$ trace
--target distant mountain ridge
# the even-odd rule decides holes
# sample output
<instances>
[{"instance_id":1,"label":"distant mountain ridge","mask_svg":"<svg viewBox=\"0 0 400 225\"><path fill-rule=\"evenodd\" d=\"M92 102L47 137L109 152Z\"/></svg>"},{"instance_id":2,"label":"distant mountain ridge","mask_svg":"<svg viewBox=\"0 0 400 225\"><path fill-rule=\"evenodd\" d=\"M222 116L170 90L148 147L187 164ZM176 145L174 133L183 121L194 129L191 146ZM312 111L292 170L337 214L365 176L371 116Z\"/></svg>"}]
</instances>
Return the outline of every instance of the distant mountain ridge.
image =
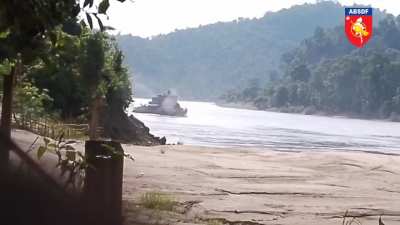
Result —
<instances>
[{"instance_id":1,"label":"distant mountain ridge","mask_svg":"<svg viewBox=\"0 0 400 225\"><path fill-rule=\"evenodd\" d=\"M279 70L279 64L282 54L297 46L302 40L312 35L317 27L330 28L342 24L344 20L344 7L337 3L325 1L314 4L306 4L294 6L288 9L284 9L277 12L267 12L264 17L257 19L240 19L230 22L223 22L179 31L146 39L129 35L118 35L116 38L126 57L125 61L134 74L134 91L136 96L147 97L171 89L184 99L211 100L215 99L228 90L246 84L254 78L264 82L274 70Z\"/></svg>"}]
</instances>

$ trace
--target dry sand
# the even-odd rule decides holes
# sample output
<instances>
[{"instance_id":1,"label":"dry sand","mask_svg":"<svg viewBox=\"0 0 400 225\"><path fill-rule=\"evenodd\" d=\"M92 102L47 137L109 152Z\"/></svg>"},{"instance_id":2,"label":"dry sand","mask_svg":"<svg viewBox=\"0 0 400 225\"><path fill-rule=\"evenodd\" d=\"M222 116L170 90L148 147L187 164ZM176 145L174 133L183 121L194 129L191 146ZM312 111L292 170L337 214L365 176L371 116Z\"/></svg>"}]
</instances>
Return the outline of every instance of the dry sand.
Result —
<instances>
[{"instance_id":1,"label":"dry sand","mask_svg":"<svg viewBox=\"0 0 400 225\"><path fill-rule=\"evenodd\" d=\"M272 224L297 224L301 225L318 224L334 225L342 224L342 216L347 209L351 215L358 216L363 225L378 224L378 219L381 214L386 225L400 224L400 156L357 152L341 152L333 151L313 152L279 152L266 149L224 149L188 146L172 146L144 147L125 145L124 150L135 157L135 162L125 160L124 181L124 199L128 202L137 202L143 193L153 191L169 193L186 206L182 217L168 222L182 224L192 223L195 218L218 218L231 224ZM14 136L22 146L28 146L33 136L19 130ZM127 224L139 223L144 224L151 222L147 218L127 213L127 220Z\"/></svg>"}]
</instances>

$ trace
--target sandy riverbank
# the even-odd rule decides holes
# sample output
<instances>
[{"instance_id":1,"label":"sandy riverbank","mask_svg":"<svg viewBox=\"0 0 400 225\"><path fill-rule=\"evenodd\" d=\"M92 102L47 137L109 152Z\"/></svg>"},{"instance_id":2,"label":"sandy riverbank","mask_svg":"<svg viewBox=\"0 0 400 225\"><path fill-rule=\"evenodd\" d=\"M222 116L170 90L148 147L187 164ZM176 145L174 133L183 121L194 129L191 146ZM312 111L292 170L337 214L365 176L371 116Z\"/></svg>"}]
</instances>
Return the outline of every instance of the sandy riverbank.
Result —
<instances>
[{"instance_id":1,"label":"sandy riverbank","mask_svg":"<svg viewBox=\"0 0 400 225\"><path fill-rule=\"evenodd\" d=\"M378 217L382 214L386 225L400 224L400 156L355 152L278 152L269 150L223 149L187 146L174 146L142 147L125 145L123 149L135 157L135 162L126 161L124 172L124 199L128 202L136 202L144 192L157 191L171 194L180 202L193 202L184 215L172 223L191 223L195 217L206 218L222 218L226 221L245 221L243 224L320 224L332 225L341 224L341 217L347 209L353 215L359 216L364 225L377 224ZM33 137L21 131L14 136L21 145L28 145ZM127 224L133 224L136 218L127 218ZM142 218L141 224L147 223Z\"/></svg>"},{"instance_id":2,"label":"sandy riverbank","mask_svg":"<svg viewBox=\"0 0 400 225\"><path fill-rule=\"evenodd\" d=\"M265 224L341 224L340 216L347 210L356 215L367 216L360 219L365 224L377 224L378 217L383 213L387 224L400 224L400 156L391 156L366 153L346 152L306 152L294 153L270 151L222 149L182 146L170 146L146 148L130 146L125 146L126 151L135 155L137 161L133 163L127 162L125 166L125 197L134 199L144 192L156 190L173 194L181 201L200 201L192 210L200 216L214 218L225 218L230 221L248 221ZM165 154L160 153L161 149L166 150ZM141 178L140 173L144 174Z\"/></svg>"}]
</instances>

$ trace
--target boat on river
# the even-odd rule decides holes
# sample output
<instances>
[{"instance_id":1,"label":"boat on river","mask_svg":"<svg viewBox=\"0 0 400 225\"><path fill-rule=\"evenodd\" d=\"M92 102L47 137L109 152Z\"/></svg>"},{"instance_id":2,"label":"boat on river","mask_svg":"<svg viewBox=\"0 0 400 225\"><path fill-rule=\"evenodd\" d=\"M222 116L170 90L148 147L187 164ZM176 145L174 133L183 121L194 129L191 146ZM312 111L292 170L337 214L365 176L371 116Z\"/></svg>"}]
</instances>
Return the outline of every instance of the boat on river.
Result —
<instances>
[{"instance_id":1,"label":"boat on river","mask_svg":"<svg viewBox=\"0 0 400 225\"><path fill-rule=\"evenodd\" d=\"M152 98L152 99L148 104L133 108L133 112L138 113L146 113L164 115L180 117L184 117L187 115L187 111L189 111L185 108L182 108L178 102L178 98L175 94L174 96L169 90L166 94L158 95L157 96Z\"/></svg>"}]
</instances>

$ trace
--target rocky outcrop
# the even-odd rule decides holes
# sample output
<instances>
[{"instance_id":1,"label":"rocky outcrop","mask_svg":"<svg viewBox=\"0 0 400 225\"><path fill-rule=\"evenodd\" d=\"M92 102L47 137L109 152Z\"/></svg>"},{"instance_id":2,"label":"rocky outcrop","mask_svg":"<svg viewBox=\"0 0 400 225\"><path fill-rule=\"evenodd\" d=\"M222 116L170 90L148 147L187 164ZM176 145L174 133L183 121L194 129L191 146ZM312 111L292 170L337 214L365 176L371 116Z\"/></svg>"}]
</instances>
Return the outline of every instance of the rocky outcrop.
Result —
<instances>
[{"instance_id":1,"label":"rocky outcrop","mask_svg":"<svg viewBox=\"0 0 400 225\"><path fill-rule=\"evenodd\" d=\"M149 128L145 126L145 124L133 116L128 116L125 111L117 107L117 109L110 107L110 108L103 110L102 122L103 128L103 136L122 143L127 144L143 145L146 146L162 145L166 144L166 137L159 138L151 134Z\"/></svg>"}]
</instances>

